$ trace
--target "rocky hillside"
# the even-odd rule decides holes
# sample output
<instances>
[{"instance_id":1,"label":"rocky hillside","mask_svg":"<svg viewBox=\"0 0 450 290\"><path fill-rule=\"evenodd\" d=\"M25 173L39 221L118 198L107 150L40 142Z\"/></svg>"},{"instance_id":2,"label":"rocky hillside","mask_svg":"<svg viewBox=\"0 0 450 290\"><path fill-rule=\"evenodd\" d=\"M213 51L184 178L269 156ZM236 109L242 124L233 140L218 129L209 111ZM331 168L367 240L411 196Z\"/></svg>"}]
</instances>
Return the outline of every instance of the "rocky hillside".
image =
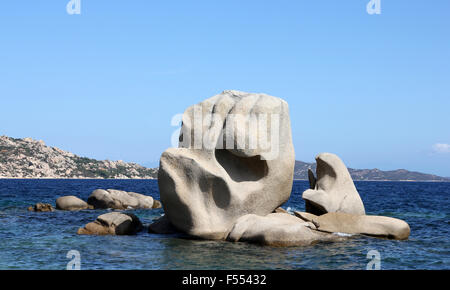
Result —
<instances>
[{"instance_id":1,"label":"rocky hillside","mask_svg":"<svg viewBox=\"0 0 450 290\"><path fill-rule=\"evenodd\" d=\"M349 168L349 171L354 181L429 181L450 182L450 178L439 177L439 176L421 173L417 172L413 172L402 169L391 171L382 171L378 169L355 169ZM315 173L316 169L316 163L307 163L299 161L296 161L295 168L294 179L301 180L308 180L308 168L311 168Z\"/></svg>"},{"instance_id":2,"label":"rocky hillside","mask_svg":"<svg viewBox=\"0 0 450 290\"><path fill-rule=\"evenodd\" d=\"M157 169L149 169L134 163L126 163L122 161L100 161L84 157L80 157L72 153L53 147L46 146L43 141L37 141L30 138L18 139L2 136L0 138L0 178L82 178L141 179L151 179L157 177Z\"/></svg>"},{"instance_id":3,"label":"rocky hillside","mask_svg":"<svg viewBox=\"0 0 450 290\"><path fill-rule=\"evenodd\" d=\"M157 178L158 168L150 169L134 163L126 163L122 161L111 161L107 160L103 161L78 156L72 153L53 147L46 146L43 141L37 141L30 138L18 139L5 136L0 136L0 178L90 178L94 179L98 178L103 179L152 179ZM376 169L362 169L349 169L354 180L359 181L367 180L376 181L443 181L450 182L450 178L445 178L437 176L404 170L387 171L383 171ZM312 168L315 172L316 163L307 163L296 160L294 178L298 180L307 180L307 176L308 168Z\"/></svg>"}]
</instances>

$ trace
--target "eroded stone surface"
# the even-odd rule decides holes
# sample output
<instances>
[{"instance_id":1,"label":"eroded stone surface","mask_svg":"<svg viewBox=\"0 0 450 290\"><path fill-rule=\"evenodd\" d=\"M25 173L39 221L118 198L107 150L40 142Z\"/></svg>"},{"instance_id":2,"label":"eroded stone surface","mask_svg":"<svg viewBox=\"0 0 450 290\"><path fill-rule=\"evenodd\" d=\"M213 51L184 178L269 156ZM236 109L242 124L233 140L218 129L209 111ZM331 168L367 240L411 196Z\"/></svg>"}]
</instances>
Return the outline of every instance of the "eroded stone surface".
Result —
<instances>
[{"instance_id":1,"label":"eroded stone surface","mask_svg":"<svg viewBox=\"0 0 450 290\"><path fill-rule=\"evenodd\" d=\"M317 165L317 180L311 171L309 171L309 177L311 189L306 190L303 194L303 198L305 201L305 207L307 212L319 215L331 212L341 212L359 215L365 215L365 209L362 201L350 175L347 168L340 158L334 154L328 153L322 153L316 157Z\"/></svg>"},{"instance_id":2,"label":"eroded stone surface","mask_svg":"<svg viewBox=\"0 0 450 290\"><path fill-rule=\"evenodd\" d=\"M381 216L356 215L344 213L328 213L324 215L318 216L309 213L295 212L295 215L305 221L314 223L317 229L317 230L330 233L336 233L361 234L376 237L403 240L408 238L410 234L410 228L407 223L399 219Z\"/></svg>"},{"instance_id":3,"label":"eroded stone surface","mask_svg":"<svg viewBox=\"0 0 450 290\"><path fill-rule=\"evenodd\" d=\"M162 203L166 214L171 223L179 230L193 236L212 239L224 239L238 218L247 214L267 215L286 202L291 194L295 159L291 133L289 111L287 103L281 99L263 94L253 94L235 91L226 91L187 109L183 116L183 122L180 138L180 148L170 148L161 155L158 181ZM228 139L234 139L228 143L222 141ZM261 123L254 122L258 116ZM267 129L259 130L261 124ZM253 128L254 124L259 125L258 129ZM222 149L229 148L230 143L234 149ZM241 116L234 120L232 116ZM235 130L228 130L231 126ZM268 118L264 121L264 115Z\"/></svg>"},{"instance_id":4,"label":"eroded stone surface","mask_svg":"<svg viewBox=\"0 0 450 290\"><path fill-rule=\"evenodd\" d=\"M251 214L239 218L228 236L227 240L234 242L240 241L243 242L255 243L263 245L276 246L301 246L310 245L322 241L338 240L339 237L315 231L315 227L312 223L303 221L297 217L284 213L274 213L263 217Z\"/></svg>"}]
</instances>

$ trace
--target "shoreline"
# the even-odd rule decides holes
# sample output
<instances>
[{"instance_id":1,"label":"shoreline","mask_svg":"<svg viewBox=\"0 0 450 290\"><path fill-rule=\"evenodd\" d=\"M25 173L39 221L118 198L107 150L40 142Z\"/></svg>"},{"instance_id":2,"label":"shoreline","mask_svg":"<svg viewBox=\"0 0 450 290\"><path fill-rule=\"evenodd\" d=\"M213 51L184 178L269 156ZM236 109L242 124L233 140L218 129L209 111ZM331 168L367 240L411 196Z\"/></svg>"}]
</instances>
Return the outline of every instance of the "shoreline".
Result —
<instances>
[{"instance_id":1,"label":"shoreline","mask_svg":"<svg viewBox=\"0 0 450 290\"><path fill-rule=\"evenodd\" d=\"M0 177L0 180L159 180L156 178L71 178L51 177L42 177L38 178L32 177ZM450 180L354 180L354 182L405 182L412 183L416 182L437 183L450 183ZM307 182L307 179L295 179L292 181L303 181Z\"/></svg>"},{"instance_id":2,"label":"shoreline","mask_svg":"<svg viewBox=\"0 0 450 290\"><path fill-rule=\"evenodd\" d=\"M51 177L38 177L40 178L34 177L0 177L0 180L157 180L157 178L89 178L71 178Z\"/></svg>"}]
</instances>

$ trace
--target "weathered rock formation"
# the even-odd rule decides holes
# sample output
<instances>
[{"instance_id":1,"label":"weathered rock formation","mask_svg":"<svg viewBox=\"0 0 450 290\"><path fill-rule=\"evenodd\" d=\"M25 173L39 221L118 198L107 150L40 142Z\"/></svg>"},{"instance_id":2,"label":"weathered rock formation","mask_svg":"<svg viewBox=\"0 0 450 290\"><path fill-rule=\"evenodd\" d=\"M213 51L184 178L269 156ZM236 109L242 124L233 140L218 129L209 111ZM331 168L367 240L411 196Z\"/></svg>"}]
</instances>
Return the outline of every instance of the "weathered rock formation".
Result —
<instances>
[{"instance_id":1,"label":"weathered rock formation","mask_svg":"<svg viewBox=\"0 0 450 290\"><path fill-rule=\"evenodd\" d=\"M324 153L316 156L317 166L317 180L310 170L309 175L310 185L311 189L307 190L303 193L303 198L305 202L306 211L315 214L319 215L331 212L341 212L359 215L365 215L365 209L362 201L350 175L347 168L340 158L334 154L328 153Z\"/></svg>"},{"instance_id":2,"label":"weathered rock formation","mask_svg":"<svg viewBox=\"0 0 450 290\"><path fill-rule=\"evenodd\" d=\"M61 210L74 211L88 209L93 207L89 205L89 204L75 196L62 196L64 197L59 197L56 201L56 209Z\"/></svg>"},{"instance_id":3,"label":"weathered rock formation","mask_svg":"<svg viewBox=\"0 0 450 290\"><path fill-rule=\"evenodd\" d=\"M154 205L154 199L150 196L148 196L132 192L127 192L118 190L110 189L106 190L100 189L96 189L89 197L87 203L92 206L96 209L106 209L108 208L121 210L130 209L152 209Z\"/></svg>"},{"instance_id":4,"label":"weathered rock formation","mask_svg":"<svg viewBox=\"0 0 450 290\"><path fill-rule=\"evenodd\" d=\"M82 235L132 235L137 233L142 229L142 225L139 219L134 215L129 213L111 212L100 216L93 222L89 223L83 228L78 228L77 234Z\"/></svg>"},{"instance_id":5,"label":"weathered rock formation","mask_svg":"<svg viewBox=\"0 0 450 290\"><path fill-rule=\"evenodd\" d=\"M183 116L179 148L168 149L161 155L159 175L159 186L161 198L166 215L172 224L181 231L196 237L212 239L225 239L237 219L247 214L268 215L288 200L291 192L295 159L292 140L288 104L281 99L263 94L254 94L235 91L226 91L187 109Z\"/></svg>"},{"instance_id":6,"label":"weathered rock formation","mask_svg":"<svg viewBox=\"0 0 450 290\"><path fill-rule=\"evenodd\" d=\"M53 209L52 205L44 203L38 203L33 206L29 207L28 206L28 211L41 212L52 212L54 211L54 207Z\"/></svg>"},{"instance_id":7,"label":"weathered rock formation","mask_svg":"<svg viewBox=\"0 0 450 290\"><path fill-rule=\"evenodd\" d=\"M356 215L338 212L328 213L324 215L318 216L309 213L295 212L296 216L307 222L311 222L316 226L317 230L324 232L333 233L361 234L376 237L403 240L408 238L410 234L410 228L408 224L401 220L393 218L380 216Z\"/></svg>"},{"instance_id":8,"label":"weathered rock formation","mask_svg":"<svg viewBox=\"0 0 450 290\"><path fill-rule=\"evenodd\" d=\"M336 236L326 234L316 231L313 223L309 222L304 222L300 219L289 214L283 213L274 213L263 217L251 214L239 218L233 227L227 239L233 242L239 241L272 246L301 246L314 244L320 241L331 240L337 240Z\"/></svg>"}]
</instances>

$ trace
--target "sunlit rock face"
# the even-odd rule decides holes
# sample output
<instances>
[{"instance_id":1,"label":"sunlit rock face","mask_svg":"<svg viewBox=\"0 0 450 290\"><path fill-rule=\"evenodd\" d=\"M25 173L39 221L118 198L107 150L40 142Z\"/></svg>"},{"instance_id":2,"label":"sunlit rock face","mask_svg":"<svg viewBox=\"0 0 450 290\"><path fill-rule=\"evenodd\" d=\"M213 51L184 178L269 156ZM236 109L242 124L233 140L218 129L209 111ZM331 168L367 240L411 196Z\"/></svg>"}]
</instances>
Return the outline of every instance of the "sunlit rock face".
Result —
<instances>
[{"instance_id":1,"label":"sunlit rock face","mask_svg":"<svg viewBox=\"0 0 450 290\"><path fill-rule=\"evenodd\" d=\"M263 94L257 94L234 91L226 91L189 108L183 114L179 148L170 148L162 154L158 179L161 198L165 212L171 224L181 231L196 237L211 239L225 239L237 219L243 215L252 214L263 216L270 214L289 199L292 187L295 157L292 139L288 104L281 99Z\"/></svg>"},{"instance_id":2,"label":"sunlit rock face","mask_svg":"<svg viewBox=\"0 0 450 290\"><path fill-rule=\"evenodd\" d=\"M333 233L361 234L375 237L402 240L407 240L410 234L410 227L405 221L390 217L378 216L356 215L337 212L329 213L319 216L314 215L309 213L295 212L295 215L306 222L312 222L318 231Z\"/></svg>"},{"instance_id":3,"label":"sunlit rock face","mask_svg":"<svg viewBox=\"0 0 450 290\"><path fill-rule=\"evenodd\" d=\"M58 210L62 210L73 211L82 210L90 208L91 206L84 201L75 196L62 196L64 197L59 197L56 201L56 207Z\"/></svg>"},{"instance_id":4,"label":"sunlit rock face","mask_svg":"<svg viewBox=\"0 0 450 290\"><path fill-rule=\"evenodd\" d=\"M109 208L121 210L128 209L149 209L153 208L154 204L154 199L150 196L148 196L132 192L127 192L119 190L110 189L106 190L101 189L97 189L92 192L87 201L89 205L96 209L105 209Z\"/></svg>"},{"instance_id":5,"label":"sunlit rock face","mask_svg":"<svg viewBox=\"0 0 450 290\"><path fill-rule=\"evenodd\" d=\"M305 207L307 212L319 215L331 212L340 212L359 215L365 215L365 208L348 170L342 160L334 154L328 153L322 153L316 157L317 165L317 180L310 170L309 175L310 185L311 189L305 191L302 196L305 201Z\"/></svg>"}]
</instances>

